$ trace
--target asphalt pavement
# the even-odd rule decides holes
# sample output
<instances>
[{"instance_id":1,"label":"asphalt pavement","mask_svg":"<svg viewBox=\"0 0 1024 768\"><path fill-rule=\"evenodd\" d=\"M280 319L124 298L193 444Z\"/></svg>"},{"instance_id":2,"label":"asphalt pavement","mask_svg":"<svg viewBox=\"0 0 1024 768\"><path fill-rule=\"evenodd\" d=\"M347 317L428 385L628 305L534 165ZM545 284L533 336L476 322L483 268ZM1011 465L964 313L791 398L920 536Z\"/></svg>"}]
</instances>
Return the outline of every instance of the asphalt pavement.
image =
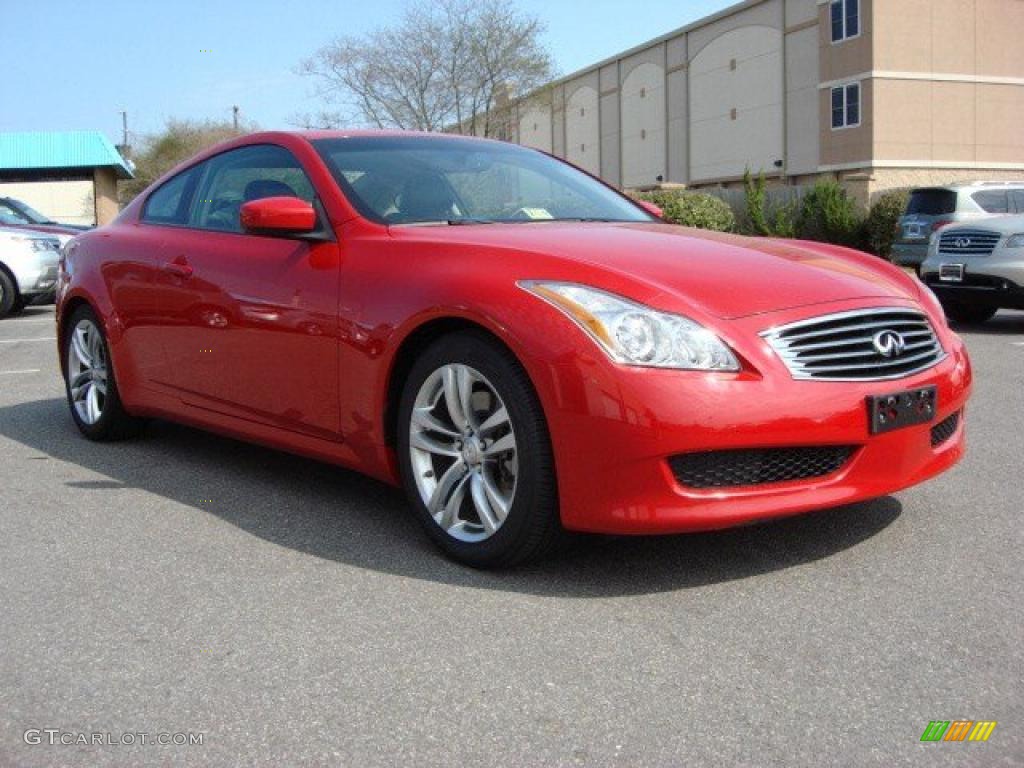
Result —
<instances>
[{"instance_id":1,"label":"asphalt pavement","mask_svg":"<svg viewBox=\"0 0 1024 768\"><path fill-rule=\"evenodd\" d=\"M31 308L21 317L0 321L0 767L43 766L586 766L1007 766L1024 764L1024 605L1021 561L1024 550L1024 313L1003 313L984 327L963 330L976 368L976 393L968 411L969 455L953 472L897 496L726 532L659 538L579 537L568 550L538 565L502 573L480 573L443 560L422 535L398 491L343 470L158 421L132 442L98 446L81 438L70 421L58 373L51 308ZM920 742L930 720L997 720L988 742ZM159 734L203 740L199 745L150 744ZM77 745L82 736L114 743Z\"/></svg>"}]
</instances>

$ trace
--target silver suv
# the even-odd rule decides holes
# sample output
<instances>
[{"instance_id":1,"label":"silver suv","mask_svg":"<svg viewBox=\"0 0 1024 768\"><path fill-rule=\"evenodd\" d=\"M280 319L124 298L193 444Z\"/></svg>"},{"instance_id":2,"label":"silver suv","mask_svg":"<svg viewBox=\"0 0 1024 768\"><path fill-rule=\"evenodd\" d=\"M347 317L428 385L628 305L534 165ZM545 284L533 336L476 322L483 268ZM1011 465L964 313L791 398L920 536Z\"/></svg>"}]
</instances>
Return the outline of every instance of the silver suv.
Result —
<instances>
[{"instance_id":1,"label":"silver suv","mask_svg":"<svg viewBox=\"0 0 1024 768\"><path fill-rule=\"evenodd\" d=\"M982 181L916 189L912 191L905 214L899 219L892 254L896 264L916 267L923 262L927 254L929 240L932 234L949 224L986 218L991 216L1024 213L1024 180L1013 182L998 182Z\"/></svg>"},{"instance_id":2,"label":"silver suv","mask_svg":"<svg viewBox=\"0 0 1024 768\"><path fill-rule=\"evenodd\" d=\"M56 237L23 229L12 229L0 227L0 318L19 311L27 305L52 302L56 288L60 243Z\"/></svg>"},{"instance_id":3,"label":"silver suv","mask_svg":"<svg viewBox=\"0 0 1024 768\"><path fill-rule=\"evenodd\" d=\"M921 278L936 294L951 320L978 324L989 319L1001 308L1024 309L1024 215L1015 215L944 227L930 241L927 258L921 267Z\"/></svg>"}]
</instances>

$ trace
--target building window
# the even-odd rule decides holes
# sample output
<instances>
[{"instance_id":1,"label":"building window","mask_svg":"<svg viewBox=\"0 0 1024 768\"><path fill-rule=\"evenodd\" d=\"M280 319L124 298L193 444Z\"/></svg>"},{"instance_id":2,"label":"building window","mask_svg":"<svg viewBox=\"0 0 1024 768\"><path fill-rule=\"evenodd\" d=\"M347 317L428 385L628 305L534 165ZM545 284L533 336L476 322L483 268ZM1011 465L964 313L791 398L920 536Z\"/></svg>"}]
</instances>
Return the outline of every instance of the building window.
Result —
<instances>
[{"instance_id":1,"label":"building window","mask_svg":"<svg viewBox=\"0 0 1024 768\"><path fill-rule=\"evenodd\" d=\"M858 126L860 122L861 102L860 83L851 83L845 85L832 88L831 93L832 128L837 129Z\"/></svg>"},{"instance_id":2,"label":"building window","mask_svg":"<svg viewBox=\"0 0 1024 768\"><path fill-rule=\"evenodd\" d=\"M837 42L856 37L860 34L859 15L859 0L834 0L830 3L831 25L831 42Z\"/></svg>"}]
</instances>

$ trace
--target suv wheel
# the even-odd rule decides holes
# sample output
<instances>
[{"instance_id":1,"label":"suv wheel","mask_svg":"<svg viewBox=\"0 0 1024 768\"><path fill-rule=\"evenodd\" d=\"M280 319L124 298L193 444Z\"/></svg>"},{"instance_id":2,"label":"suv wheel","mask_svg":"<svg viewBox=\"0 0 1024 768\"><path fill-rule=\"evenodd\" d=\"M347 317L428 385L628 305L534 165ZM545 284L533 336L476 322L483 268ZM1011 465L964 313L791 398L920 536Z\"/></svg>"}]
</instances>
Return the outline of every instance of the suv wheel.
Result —
<instances>
[{"instance_id":1,"label":"suv wheel","mask_svg":"<svg viewBox=\"0 0 1024 768\"><path fill-rule=\"evenodd\" d=\"M6 271L0 268L0 319L16 312L16 308L20 302L20 298L16 287L13 281Z\"/></svg>"}]
</instances>

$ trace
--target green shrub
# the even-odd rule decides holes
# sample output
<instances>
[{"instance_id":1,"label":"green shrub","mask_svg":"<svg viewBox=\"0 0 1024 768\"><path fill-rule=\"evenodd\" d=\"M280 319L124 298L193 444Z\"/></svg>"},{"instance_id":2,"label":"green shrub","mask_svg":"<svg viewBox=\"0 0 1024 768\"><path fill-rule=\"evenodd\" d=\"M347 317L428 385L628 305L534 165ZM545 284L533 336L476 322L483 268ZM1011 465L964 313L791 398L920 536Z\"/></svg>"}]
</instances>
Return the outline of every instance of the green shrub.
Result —
<instances>
[{"instance_id":1,"label":"green shrub","mask_svg":"<svg viewBox=\"0 0 1024 768\"><path fill-rule=\"evenodd\" d=\"M824 179L818 181L801 200L796 222L796 235L801 238L856 248L863 246L863 230L864 220L857 203L835 180Z\"/></svg>"},{"instance_id":2,"label":"green shrub","mask_svg":"<svg viewBox=\"0 0 1024 768\"><path fill-rule=\"evenodd\" d=\"M755 178L747 168L744 174L745 215L742 229L747 234L774 237L794 237L796 233L795 218L797 208L795 204L773 204L768 201L765 176L762 170Z\"/></svg>"},{"instance_id":3,"label":"green shrub","mask_svg":"<svg viewBox=\"0 0 1024 768\"><path fill-rule=\"evenodd\" d=\"M731 208L726 202L714 196L701 193L682 190L661 190L637 194L637 198L653 203L661 208L665 220L673 224L730 233L735 228L735 218Z\"/></svg>"},{"instance_id":4,"label":"green shrub","mask_svg":"<svg viewBox=\"0 0 1024 768\"><path fill-rule=\"evenodd\" d=\"M895 189L887 191L881 195L871 207L865 225L867 245L873 253L887 260L891 258L892 245L895 237L898 220L905 212L909 197L909 189Z\"/></svg>"}]
</instances>

